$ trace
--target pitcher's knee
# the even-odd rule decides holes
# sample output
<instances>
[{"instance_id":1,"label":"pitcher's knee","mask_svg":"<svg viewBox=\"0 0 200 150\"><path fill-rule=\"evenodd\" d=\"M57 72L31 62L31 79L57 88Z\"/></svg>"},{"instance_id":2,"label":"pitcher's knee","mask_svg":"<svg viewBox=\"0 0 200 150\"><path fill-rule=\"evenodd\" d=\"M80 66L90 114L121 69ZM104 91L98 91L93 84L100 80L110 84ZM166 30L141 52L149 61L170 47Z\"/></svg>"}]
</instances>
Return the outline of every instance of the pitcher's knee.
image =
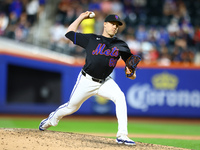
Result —
<instances>
[{"instance_id":1,"label":"pitcher's knee","mask_svg":"<svg viewBox=\"0 0 200 150\"><path fill-rule=\"evenodd\" d=\"M71 114L77 111L80 107L81 106L74 105L70 105L70 104L66 106L66 108L68 111L69 112L70 110L70 114Z\"/></svg>"},{"instance_id":2,"label":"pitcher's knee","mask_svg":"<svg viewBox=\"0 0 200 150\"><path fill-rule=\"evenodd\" d=\"M125 101L125 96L123 92L118 92L120 93L116 93L118 94L114 96L113 100L114 102L121 101Z\"/></svg>"}]
</instances>

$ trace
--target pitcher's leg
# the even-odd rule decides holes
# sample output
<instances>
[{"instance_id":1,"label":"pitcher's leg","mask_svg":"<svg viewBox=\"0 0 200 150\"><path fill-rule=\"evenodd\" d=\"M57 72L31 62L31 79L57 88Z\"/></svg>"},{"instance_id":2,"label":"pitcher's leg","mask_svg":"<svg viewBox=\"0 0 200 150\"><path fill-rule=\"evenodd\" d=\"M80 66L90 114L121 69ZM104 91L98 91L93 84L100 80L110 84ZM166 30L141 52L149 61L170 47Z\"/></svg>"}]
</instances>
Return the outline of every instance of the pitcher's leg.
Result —
<instances>
[{"instance_id":1,"label":"pitcher's leg","mask_svg":"<svg viewBox=\"0 0 200 150\"><path fill-rule=\"evenodd\" d=\"M87 79L81 74L79 74L79 77L77 81L71 94L70 100L66 103L60 106L60 107L50 114L48 119L49 119L52 126L56 126L61 119L65 116L69 115L75 112L81 107L82 103L90 97L95 94L95 86L93 85L94 83Z\"/></svg>"},{"instance_id":2,"label":"pitcher's leg","mask_svg":"<svg viewBox=\"0 0 200 150\"><path fill-rule=\"evenodd\" d=\"M98 95L113 101L115 103L116 109L116 116L118 120L118 129L117 136L121 134L125 134L126 135L128 134L127 127L127 109L125 97L124 93L123 93L119 87L111 77L110 79L105 82L100 88L98 92Z\"/></svg>"}]
</instances>

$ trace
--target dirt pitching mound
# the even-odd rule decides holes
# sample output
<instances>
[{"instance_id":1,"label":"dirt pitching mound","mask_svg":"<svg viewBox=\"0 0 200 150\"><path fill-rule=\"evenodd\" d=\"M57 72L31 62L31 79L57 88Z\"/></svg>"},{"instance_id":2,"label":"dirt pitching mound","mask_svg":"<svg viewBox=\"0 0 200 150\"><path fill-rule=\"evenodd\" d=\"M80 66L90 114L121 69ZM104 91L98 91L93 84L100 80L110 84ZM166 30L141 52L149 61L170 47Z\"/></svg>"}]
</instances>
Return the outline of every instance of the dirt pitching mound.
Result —
<instances>
[{"instance_id":1,"label":"dirt pitching mound","mask_svg":"<svg viewBox=\"0 0 200 150\"><path fill-rule=\"evenodd\" d=\"M159 145L136 142L137 146L132 146L120 145L115 142L115 139L101 137L99 136L90 135L65 132L45 131L44 132L34 129L21 129L11 128L13 129L5 128L0 128L0 149L3 150L14 150L12 149L19 150L67 150L102 150L133 150L131 149L140 150L185 150L185 149Z\"/></svg>"}]
</instances>

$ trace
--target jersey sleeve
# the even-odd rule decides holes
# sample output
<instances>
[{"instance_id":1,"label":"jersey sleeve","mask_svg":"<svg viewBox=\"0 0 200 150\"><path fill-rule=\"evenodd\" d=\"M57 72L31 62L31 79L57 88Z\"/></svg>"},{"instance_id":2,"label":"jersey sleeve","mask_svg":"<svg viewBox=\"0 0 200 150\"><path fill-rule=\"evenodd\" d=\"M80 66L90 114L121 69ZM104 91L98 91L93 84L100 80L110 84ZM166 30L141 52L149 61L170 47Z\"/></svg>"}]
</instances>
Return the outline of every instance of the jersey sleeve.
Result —
<instances>
[{"instance_id":1,"label":"jersey sleeve","mask_svg":"<svg viewBox=\"0 0 200 150\"><path fill-rule=\"evenodd\" d=\"M126 62L126 61L132 54L128 46L125 42L121 41L118 47L120 54L120 55L124 62Z\"/></svg>"},{"instance_id":2,"label":"jersey sleeve","mask_svg":"<svg viewBox=\"0 0 200 150\"><path fill-rule=\"evenodd\" d=\"M126 61L132 54L133 53L129 53L121 51L120 54L120 55L124 62L126 62Z\"/></svg>"},{"instance_id":3,"label":"jersey sleeve","mask_svg":"<svg viewBox=\"0 0 200 150\"><path fill-rule=\"evenodd\" d=\"M86 48L86 47L88 44L90 36L90 34L84 34L72 31L69 32L64 35L69 39L75 44L81 46L82 48Z\"/></svg>"}]
</instances>

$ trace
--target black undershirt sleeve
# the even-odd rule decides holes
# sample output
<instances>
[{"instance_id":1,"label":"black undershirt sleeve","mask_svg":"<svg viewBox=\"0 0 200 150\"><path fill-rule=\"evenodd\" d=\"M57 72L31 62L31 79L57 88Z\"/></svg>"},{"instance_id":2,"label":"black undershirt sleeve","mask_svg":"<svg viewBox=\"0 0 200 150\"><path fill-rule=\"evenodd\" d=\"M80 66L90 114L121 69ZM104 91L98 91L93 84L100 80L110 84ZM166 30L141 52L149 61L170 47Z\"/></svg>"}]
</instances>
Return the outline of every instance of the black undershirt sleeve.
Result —
<instances>
[{"instance_id":1,"label":"black undershirt sleeve","mask_svg":"<svg viewBox=\"0 0 200 150\"><path fill-rule=\"evenodd\" d=\"M125 63L126 61L132 54L133 53L131 53L120 51L121 58L122 58Z\"/></svg>"}]
</instances>

